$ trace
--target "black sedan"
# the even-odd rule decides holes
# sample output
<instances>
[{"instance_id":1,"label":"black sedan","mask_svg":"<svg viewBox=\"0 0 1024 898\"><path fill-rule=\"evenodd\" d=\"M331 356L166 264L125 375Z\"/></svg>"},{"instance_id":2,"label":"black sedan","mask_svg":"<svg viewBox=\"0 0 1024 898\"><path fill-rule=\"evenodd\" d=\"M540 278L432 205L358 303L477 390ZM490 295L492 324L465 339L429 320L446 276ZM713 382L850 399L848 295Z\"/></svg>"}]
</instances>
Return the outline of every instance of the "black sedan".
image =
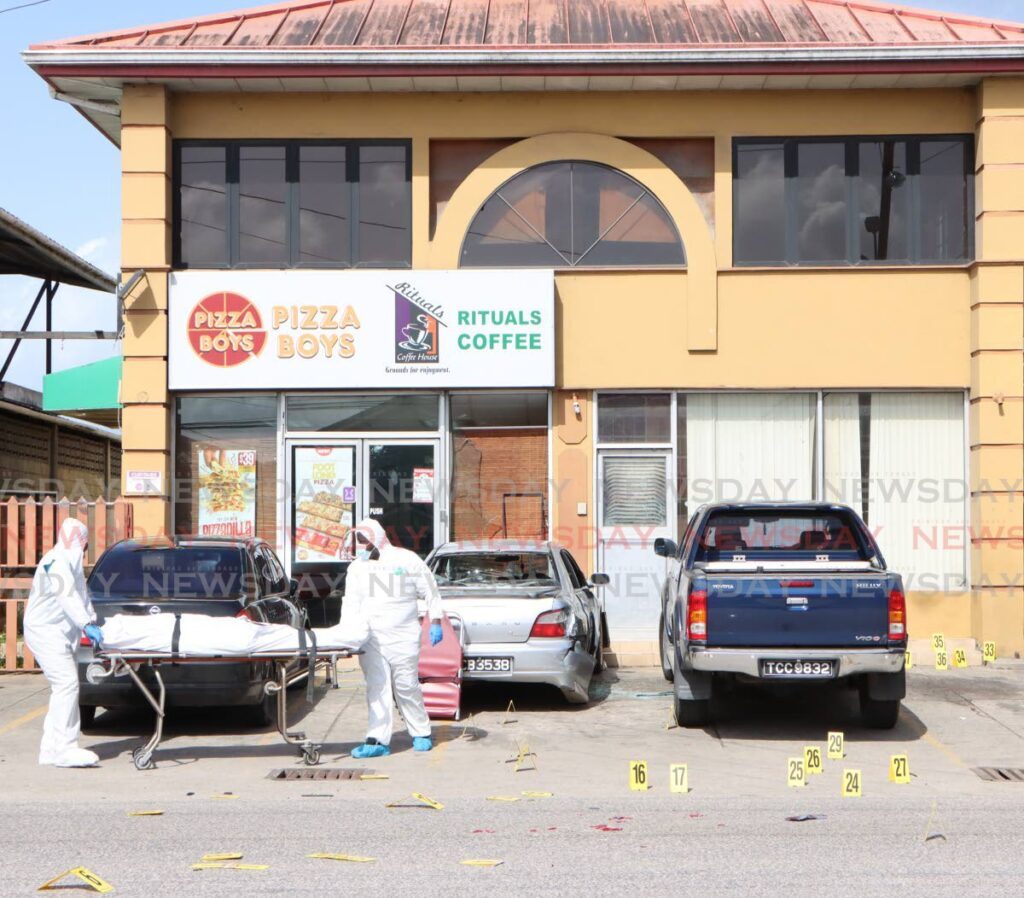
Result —
<instances>
[{"instance_id":1,"label":"black sedan","mask_svg":"<svg viewBox=\"0 0 1024 898\"><path fill-rule=\"evenodd\" d=\"M114 545L99 558L86 583L99 623L117 614L193 613L214 616L243 616L255 621L303 627L306 613L295 596L296 584L287 578L283 566L270 546L263 540L186 537L156 541L125 540ZM181 707L218 706L252 706L254 724L265 725L276 719L276 698L265 695L264 684L274 676L268 662L251 663L195 663L162 666L167 705ZM129 678L106 679L96 685L87 682L84 672L92 658L92 649L85 643L78 654L82 726L92 725L97 708L137 706L144 700ZM145 680L148 670L140 671Z\"/></svg>"}]
</instances>

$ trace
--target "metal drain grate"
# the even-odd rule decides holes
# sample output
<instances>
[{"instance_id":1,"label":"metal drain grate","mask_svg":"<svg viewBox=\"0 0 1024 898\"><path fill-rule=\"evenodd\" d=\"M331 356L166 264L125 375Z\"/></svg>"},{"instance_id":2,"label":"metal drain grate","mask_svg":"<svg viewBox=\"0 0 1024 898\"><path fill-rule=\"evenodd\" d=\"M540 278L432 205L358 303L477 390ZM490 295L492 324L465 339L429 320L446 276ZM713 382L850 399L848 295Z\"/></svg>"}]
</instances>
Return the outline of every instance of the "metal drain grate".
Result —
<instances>
[{"instance_id":1,"label":"metal drain grate","mask_svg":"<svg viewBox=\"0 0 1024 898\"><path fill-rule=\"evenodd\" d=\"M333 781L358 779L360 776L373 774L372 770L357 768L287 768L272 770L266 778L273 780L286 781Z\"/></svg>"},{"instance_id":2,"label":"metal drain grate","mask_svg":"<svg viewBox=\"0 0 1024 898\"><path fill-rule=\"evenodd\" d=\"M1024 768L990 767L978 767L972 769L981 780L993 782L1024 783Z\"/></svg>"}]
</instances>

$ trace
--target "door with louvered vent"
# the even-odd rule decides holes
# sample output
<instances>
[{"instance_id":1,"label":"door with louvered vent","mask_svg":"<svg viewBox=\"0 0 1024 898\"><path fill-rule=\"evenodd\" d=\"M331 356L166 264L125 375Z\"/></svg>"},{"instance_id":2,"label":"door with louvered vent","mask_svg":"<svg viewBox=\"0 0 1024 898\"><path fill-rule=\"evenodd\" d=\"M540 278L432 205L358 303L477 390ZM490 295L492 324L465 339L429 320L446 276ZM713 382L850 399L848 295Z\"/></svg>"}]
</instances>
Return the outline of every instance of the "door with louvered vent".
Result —
<instances>
[{"instance_id":1,"label":"door with louvered vent","mask_svg":"<svg viewBox=\"0 0 1024 898\"><path fill-rule=\"evenodd\" d=\"M611 581L605 588L604 603L607 612L610 636L616 641L650 641L656 638L661 594L665 573L665 561L653 552L656 537L673 537L674 517L670 512L673 488L670 476L670 454L666 452L640 452L610 451L599 454L597 494L599 501L598 518L599 524L598 569L610 575Z\"/></svg>"}]
</instances>

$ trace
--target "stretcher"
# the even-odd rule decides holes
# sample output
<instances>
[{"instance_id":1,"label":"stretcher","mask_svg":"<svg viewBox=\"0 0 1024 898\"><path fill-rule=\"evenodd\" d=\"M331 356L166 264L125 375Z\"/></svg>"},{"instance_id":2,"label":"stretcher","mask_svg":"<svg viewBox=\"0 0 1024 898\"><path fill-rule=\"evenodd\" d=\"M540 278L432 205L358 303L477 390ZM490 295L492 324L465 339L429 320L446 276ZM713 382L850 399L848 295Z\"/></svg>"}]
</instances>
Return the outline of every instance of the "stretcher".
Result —
<instances>
[{"instance_id":1,"label":"stretcher","mask_svg":"<svg viewBox=\"0 0 1024 898\"><path fill-rule=\"evenodd\" d=\"M111 651L98 650L86 670L86 679L93 685L110 676L129 676L156 713L154 732L147 742L133 751L132 758L135 768L141 771L155 767L153 756L161 742L166 714L166 690L160 671L162 665L269 662L274 666L275 678L264 683L265 694L276 696L277 728L286 743L298 747L301 758L307 766L314 766L320 763L322 744L309 739L303 731L289 731L287 721L287 689L289 685L305 677L308 683L308 693L311 698L316 668L322 664L326 665L329 684L338 689L337 665L340 660L358 655L362 652L343 648L319 647L314 644L305 649L269 652L256 652L243 655L201 655L181 653L119 650ZM156 693L139 675L140 668L149 668L156 683ZM299 672L288 671L297 662L305 668Z\"/></svg>"}]
</instances>

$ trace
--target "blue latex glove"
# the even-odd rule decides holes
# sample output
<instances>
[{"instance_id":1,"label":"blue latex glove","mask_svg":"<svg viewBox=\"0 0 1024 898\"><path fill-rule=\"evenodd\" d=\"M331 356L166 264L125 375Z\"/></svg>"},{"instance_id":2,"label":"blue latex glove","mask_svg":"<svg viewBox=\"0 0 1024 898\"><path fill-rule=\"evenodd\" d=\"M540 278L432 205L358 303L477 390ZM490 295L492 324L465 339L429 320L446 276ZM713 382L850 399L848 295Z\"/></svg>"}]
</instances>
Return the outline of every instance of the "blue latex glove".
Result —
<instances>
[{"instance_id":1,"label":"blue latex glove","mask_svg":"<svg viewBox=\"0 0 1024 898\"><path fill-rule=\"evenodd\" d=\"M85 634L92 644L94 648L102 648L102 632L100 628L94 624L88 624L84 629Z\"/></svg>"},{"instance_id":2,"label":"blue latex glove","mask_svg":"<svg viewBox=\"0 0 1024 898\"><path fill-rule=\"evenodd\" d=\"M431 624L429 635L431 646L435 646L441 642L443 638L443 630L441 624L437 622Z\"/></svg>"}]
</instances>

